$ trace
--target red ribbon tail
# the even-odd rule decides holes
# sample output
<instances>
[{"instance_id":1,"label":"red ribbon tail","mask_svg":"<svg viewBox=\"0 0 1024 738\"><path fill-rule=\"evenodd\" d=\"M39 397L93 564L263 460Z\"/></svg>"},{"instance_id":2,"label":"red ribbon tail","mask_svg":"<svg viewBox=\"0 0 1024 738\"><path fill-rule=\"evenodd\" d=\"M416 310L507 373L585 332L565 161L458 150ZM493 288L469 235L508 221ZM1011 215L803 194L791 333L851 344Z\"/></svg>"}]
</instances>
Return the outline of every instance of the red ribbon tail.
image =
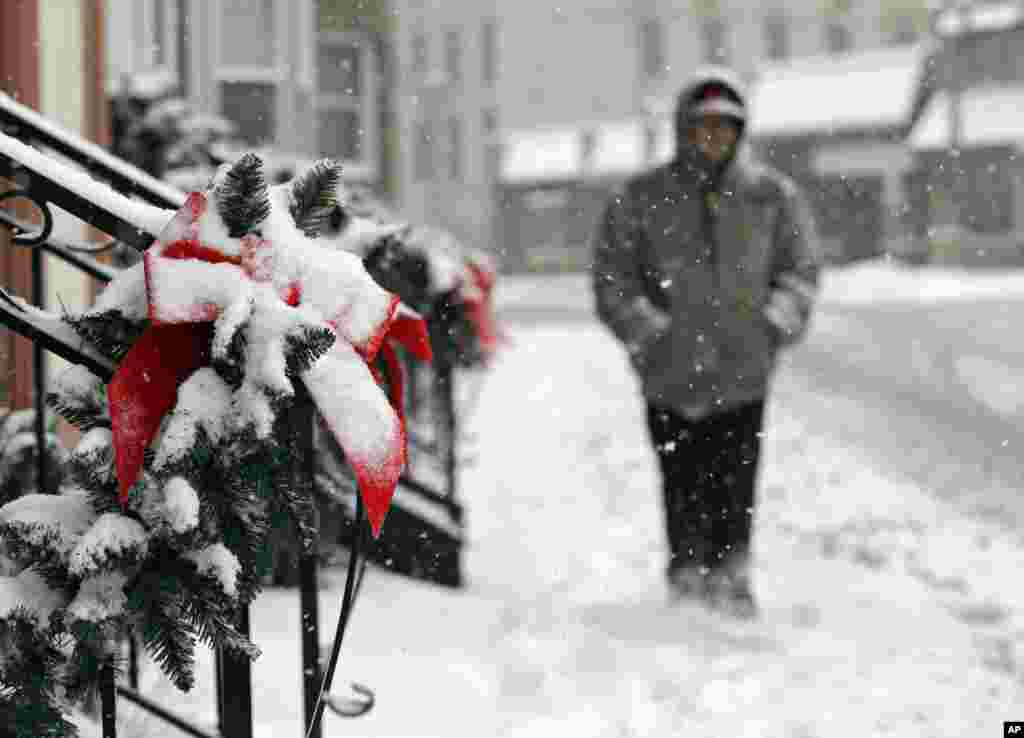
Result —
<instances>
[{"instance_id":1,"label":"red ribbon tail","mask_svg":"<svg viewBox=\"0 0 1024 738\"><path fill-rule=\"evenodd\" d=\"M388 339L381 347L381 356L386 367L389 392L388 393L390 403L395 410L404 428L405 423L404 404L404 368L395 349L394 343Z\"/></svg>"},{"instance_id":2,"label":"red ribbon tail","mask_svg":"<svg viewBox=\"0 0 1024 738\"><path fill-rule=\"evenodd\" d=\"M203 365L208 347L210 326L184 325L151 325L133 345L117 368L108 388L108 402L112 427L112 438L119 489L119 500L123 508L127 505L130 490L137 480L144 463L145 451L157 433L164 415L175 406L179 385L193 372Z\"/></svg>"},{"instance_id":3,"label":"red ribbon tail","mask_svg":"<svg viewBox=\"0 0 1024 738\"><path fill-rule=\"evenodd\" d=\"M400 310L396 315L389 329L388 336L395 339L405 349L418 359L425 362L431 362L433 358L432 348L424 319L416 313L410 311Z\"/></svg>"}]
</instances>

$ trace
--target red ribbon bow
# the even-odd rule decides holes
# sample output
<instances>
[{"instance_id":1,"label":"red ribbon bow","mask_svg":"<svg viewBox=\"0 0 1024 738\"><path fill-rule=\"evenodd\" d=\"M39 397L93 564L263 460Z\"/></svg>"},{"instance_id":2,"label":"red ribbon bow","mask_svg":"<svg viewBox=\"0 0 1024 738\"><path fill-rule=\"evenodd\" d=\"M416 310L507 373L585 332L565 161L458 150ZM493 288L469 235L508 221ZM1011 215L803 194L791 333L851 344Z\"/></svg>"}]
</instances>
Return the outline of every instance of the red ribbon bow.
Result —
<instances>
[{"instance_id":1,"label":"red ribbon bow","mask_svg":"<svg viewBox=\"0 0 1024 738\"><path fill-rule=\"evenodd\" d=\"M398 310L398 298L385 292L347 261L308 270L276 290L281 302L293 308L302 304L306 286L316 307L333 311L323 321L338 335L333 347L301 376L354 470L374 535L378 536L406 458L406 438L402 408L402 371L393 343L401 344L420 360L431 360L430 344L424 321L416 314ZM245 236L238 256L199 241L199 223L207 211L207 196L194 192L145 255L145 273L150 325L121 361L107 390L121 503L125 505L144 464L145 452L155 437L165 415L175 407L179 386L196 370L210 363L214 321L232 306L230 291L208 290L209 294L190 295L186 285L195 277L194 265L227 265L199 276L198 280L222 278L265 286L276 277L267 265L273 258L275 246L255 236ZM389 372L391 398L383 399L372 365L379 350ZM348 299L331 294L332 275L354 286ZM326 249L318 258L330 258Z\"/></svg>"}]
</instances>

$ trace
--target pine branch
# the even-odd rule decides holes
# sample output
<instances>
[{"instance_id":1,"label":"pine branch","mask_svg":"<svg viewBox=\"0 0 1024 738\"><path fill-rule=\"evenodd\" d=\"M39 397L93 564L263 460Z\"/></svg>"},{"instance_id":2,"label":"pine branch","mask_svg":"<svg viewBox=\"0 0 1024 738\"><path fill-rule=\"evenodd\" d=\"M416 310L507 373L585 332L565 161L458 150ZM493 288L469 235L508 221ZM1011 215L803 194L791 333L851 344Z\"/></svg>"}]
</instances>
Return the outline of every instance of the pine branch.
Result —
<instances>
[{"instance_id":1,"label":"pine branch","mask_svg":"<svg viewBox=\"0 0 1024 738\"><path fill-rule=\"evenodd\" d=\"M284 349L286 364L286 370L289 376L294 377L299 375L308 370L317 360L331 349L336 339L335 333L325 326L315 325L304 325L297 331L285 336Z\"/></svg>"},{"instance_id":2,"label":"pine branch","mask_svg":"<svg viewBox=\"0 0 1024 738\"><path fill-rule=\"evenodd\" d=\"M428 259L421 250L410 247L400 233L386 235L374 242L363 258L364 267L381 287L398 295L405 304L421 312L429 297L430 282Z\"/></svg>"},{"instance_id":3,"label":"pine branch","mask_svg":"<svg viewBox=\"0 0 1024 738\"><path fill-rule=\"evenodd\" d=\"M337 235L348 226L351 220L351 216L345 207L339 204L334 207L329 213L325 227L324 233Z\"/></svg>"},{"instance_id":4,"label":"pine branch","mask_svg":"<svg viewBox=\"0 0 1024 738\"><path fill-rule=\"evenodd\" d=\"M166 560L157 555L150 557L151 564L162 567L159 571L151 569L141 573L128 593L128 606L141 616L141 638L147 650L174 684L182 691L189 691L194 684L194 652L196 640L194 632L183 616L184 606L180 583L174 575L163 571Z\"/></svg>"},{"instance_id":5,"label":"pine branch","mask_svg":"<svg viewBox=\"0 0 1024 738\"><path fill-rule=\"evenodd\" d=\"M147 325L147 321L133 321L125 318L119 310L109 310L101 313L78 315L65 314L63 318L84 340L115 362L120 361L144 331Z\"/></svg>"},{"instance_id":6,"label":"pine branch","mask_svg":"<svg viewBox=\"0 0 1024 738\"><path fill-rule=\"evenodd\" d=\"M46 447L43 452L46 458L44 466L45 476L42 480L37 479L39 467L37 461L40 451L37 445L35 433L29 432L16 434L0 452L0 506L23 495L32 493L56 494L64 478L66 458L65 450L53 434L46 434Z\"/></svg>"},{"instance_id":7,"label":"pine branch","mask_svg":"<svg viewBox=\"0 0 1024 738\"><path fill-rule=\"evenodd\" d=\"M114 470L114 453L112 445L98 445L83 451L73 450L69 455L66 465L67 480L76 486L89 491L102 493L94 502L94 508L99 512L107 512L106 491L113 493L116 502L117 479ZM97 507L96 502L104 503Z\"/></svg>"},{"instance_id":8,"label":"pine branch","mask_svg":"<svg viewBox=\"0 0 1024 738\"><path fill-rule=\"evenodd\" d=\"M65 691L65 696L68 701L76 703L94 698L98 691L100 670L103 664L101 654L97 652L95 646L103 641L99 628L93 623L79 622L74 625L74 647L66 663L61 683Z\"/></svg>"},{"instance_id":9,"label":"pine branch","mask_svg":"<svg viewBox=\"0 0 1024 738\"><path fill-rule=\"evenodd\" d=\"M237 615L236 602L224 594L219 583L209 576L200 575L196 570L184 573L183 581L189 592L185 600L185 614L202 643L211 647L220 646L253 660L260 655L260 650L247 638L237 631L233 623Z\"/></svg>"},{"instance_id":10,"label":"pine branch","mask_svg":"<svg viewBox=\"0 0 1024 738\"><path fill-rule=\"evenodd\" d=\"M218 212L227 227L229 236L233 238L240 238L248 233L256 231L269 214L270 210L269 194L263 168L263 160L257 155L251 152L242 156L226 173L223 180L216 186L217 206Z\"/></svg>"},{"instance_id":11,"label":"pine branch","mask_svg":"<svg viewBox=\"0 0 1024 738\"><path fill-rule=\"evenodd\" d=\"M237 389L242 383L244 379L244 370L248 345L248 333L249 321L247 320L236 330L229 343L225 355L221 358L213 358L211 365L223 381L233 389Z\"/></svg>"},{"instance_id":12,"label":"pine branch","mask_svg":"<svg viewBox=\"0 0 1024 738\"><path fill-rule=\"evenodd\" d=\"M203 505L213 510L212 514L218 522L222 542L239 560L241 567L237 580L238 598L242 603L251 601L259 591L261 579L270 565L264 548L270 526L269 500L271 492L269 466L275 461L264 449L265 443L248 431L224 444L229 449L245 449L245 453L223 452L214 458L215 463L207 469L201 484L196 487ZM206 490L216 490L210 495Z\"/></svg>"},{"instance_id":13,"label":"pine branch","mask_svg":"<svg viewBox=\"0 0 1024 738\"><path fill-rule=\"evenodd\" d=\"M0 539L3 543L5 556L25 566L33 566L49 581L60 581L66 583L69 579L63 546L63 539L59 531L37 523L29 524L16 522L0 522Z\"/></svg>"},{"instance_id":14,"label":"pine branch","mask_svg":"<svg viewBox=\"0 0 1024 738\"><path fill-rule=\"evenodd\" d=\"M49 738L70 738L77 735L76 727L64 718L55 692L59 683L58 672L66 659L50 638L39 632L29 620L15 617L0 624L0 695L0 725L11 732L3 734L21 738L35 738L40 735Z\"/></svg>"},{"instance_id":15,"label":"pine branch","mask_svg":"<svg viewBox=\"0 0 1024 738\"><path fill-rule=\"evenodd\" d=\"M336 209L340 209L337 199L337 189L341 178L342 168L339 162L327 158L317 162L302 175L292 182L290 212L296 226L308 237L316 238L332 227Z\"/></svg>"},{"instance_id":16,"label":"pine branch","mask_svg":"<svg viewBox=\"0 0 1024 738\"><path fill-rule=\"evenodd\" d=\"M60 415L68 422L83 432L98 427L110 427L110 423L107 408L102 405L62 395L55 392L48 392L46 396L47 405Z\"/></svg>"},{"instance_id":17,"label":"pine branch","mask_svg":"<svg viewBox=\"0 0 1024 738\"><path fill-rule=\"evenodd\" d=\"M33 431L35 423L35 410L30 408L6 412L0 422L0 447L6 447L10 442L13 437L19 434Z\"/></svg>"}]
</instances>

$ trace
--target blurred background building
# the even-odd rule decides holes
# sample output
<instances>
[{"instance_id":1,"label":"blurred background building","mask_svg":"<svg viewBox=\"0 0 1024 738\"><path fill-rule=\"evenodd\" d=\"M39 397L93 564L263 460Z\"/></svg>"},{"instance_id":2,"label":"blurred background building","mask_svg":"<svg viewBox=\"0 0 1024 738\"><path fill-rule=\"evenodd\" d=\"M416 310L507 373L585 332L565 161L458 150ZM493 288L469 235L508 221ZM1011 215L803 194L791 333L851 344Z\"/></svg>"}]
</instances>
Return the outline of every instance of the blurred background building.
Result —
<instances>
[{"instance_id":1,"label":"blurred background building","mask_svg":"<svg viewBox=\"0 0 1024 738\"><path fill-rule=\"evenodd\" d=\"M843 262L890 252L915 260L1016 263L1020 256L1016 226L1024 212L1018 183L1016 131L1024 63L1013 49L1022 32L1021 3L918 0L773 0L754 6L740 0L580 0L552 3L447 0L107 0L108 90L112 95L129 83L146 88L176 87L203 110L234 120L244 140L301 156L335 155L345 161L348 178L369 186L410 218L434 224L499 255L507 270L579 269L587 265L589 237L607 194L626 178L669 157L674 147L670 120L676 91L699 64L722 61L736 66L751 85L752 143L768 160L803 183L813 200L830 261Z\"/></svg>"}]
</instances>

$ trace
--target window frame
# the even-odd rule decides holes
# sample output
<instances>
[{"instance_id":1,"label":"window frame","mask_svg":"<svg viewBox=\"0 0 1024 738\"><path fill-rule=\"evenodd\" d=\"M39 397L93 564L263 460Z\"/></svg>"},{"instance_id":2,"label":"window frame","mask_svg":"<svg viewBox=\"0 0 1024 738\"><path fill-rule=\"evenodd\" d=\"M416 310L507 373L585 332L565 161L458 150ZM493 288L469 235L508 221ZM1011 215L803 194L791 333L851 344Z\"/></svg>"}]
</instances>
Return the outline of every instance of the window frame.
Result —
<instances>
[{"instance_id":1,"label":"window frame","mask_svg":"<svg viewBox=\"0 0 1024 738\"><path fill-rule=\"evenodd\" d=\"M214 81L218 84L223 81L232 82L264 82L280 85L286 80L285 66L281 51L282 44L277 43L276 36L271 39L274 52L273 60L269 65L255 64L226 64L223 59L224 45L222 41L225 24L224 15L224 0L214 0L214 4L212 38L214 42ZM280 0L270 0L273 8L273 15L277 15L281 7ZM275 17L272 26L272 33L276 33L281 26Z\"/></svg>"},{"instance_id":2,"label":"window frame","mask_svg":"<svg viewBox=\"0 0 1024 738\"><path fill-rule=\"evenodd\" d=\"M762 18L761 27L765 58L774 61L784 61L792 58L792 26L790 16L782 10L767 12ZM781 38L781 52L778 44ZM783 32L781 36L777 35L779 31Z\"/></svg>"},{"instance_id":3,"label":"window frame","mask_svg":"<svg viewBox=\"0 0 1024 738\"><path fill-rule=\"evenodd\" d=\"M321 31L317 29L315 33L315 58L319 60L320 43L334 43L340 45L355 45L359 50L361 95L322 92L320 88L320 72L318 60L314 65L314 81L312 103L317 133L317 151L324 153L319 137L321 113L333 111L358 112L362 131L361 156L356 159L338 158L348 175L366 178L376 177L379 167L378 163L381 133L379 123L377 87L376 83L378 62L372 37L368 34L360 31Z\"/></svg>"},{"instance_id":4,"label":"window frame","mask_svg":"<svg viewBox=\"0 0 1024 738\"><path fill-rule=\"evenodd\" d=\"M138 37L135 47L135 68L161 72L180 86L177 36L176 31L181 11L181 0L147 0L137 5L136 30ZM156 41L158 5L163 8L163 38L160 48L164 58L161 62L157 56L156 45L151 42Z\"/></svg>"},{"instance_id":5,"label":"window frame","mask_svg":"<svg viewBox=\"0 0 1024 738\"><path fill-rule=\"evenodd\" d=\"M445 82L450 86L457 87L463 83L464 75L464 52L463 33L459 27L446 27L443 33L443 65Z\"/></svg>"},{"instance_id":6,"label":"window frame","mask_svg":"<svg viewBox=\"0 0 1024 738\"><path fill-rule=\"evenodd\" d=\"M701 44L701 63L724 65L729 64L732 56L732 50L729 43L729 25L726 18L719 14L708 14L700 18L699 28ZM718 35L721 42L712 48L712 35ZM715 29L713 34L710 29Z\"/></svg>"},{"instance_id":7,"label":"window frame","mask_svg":"<svg viewBox=\"0 0 1024 738\"><path fill-rule=\"evenodd\" d=\"M462 118L456 111L447 117L445 126L446 130L446 159L448 180L455 182L462 182L465 178L465 125Z\"/></svg>"},{"instance_id":8,"label":"window frame","mask_svg":"<svg viewBox=\"0 0 1024 738\"><path fill-rule=\"evenodd\" d=\"M664 22L658 16L647 16L640 19L637 24L637 34L639 41L640 66L644 78L648 80L658 80L666 78L668 60L666 43L666 31ZM653 44L647 43L653 40Z\"/></svg>"},{"instance_id":9,"label":"window frame","mask_svg":"<svg viewBox=\"0 0 1024 738\"><path fill-rule=\"evenodd\" d=\"M841 55L850 52L854 47L854 42L852 30L844 17L833 17L826 19L823 29L823 43L826 53L830 55ZM834 41L839 38L844 39L842 43L837 45Z\"/></svg>"},{"instance_id":10,"label":"window frame","mask_svg":"<svg viewBox=\"0 0 1024 738\"><path fill-rule=\"evenodd\" d=\"M412 178L414 182L420 183L432 181L436 178L436 154L435 127L427 118L417 118L413 123L413 167Z\"/></svg>"},{"instance_id":11,"label":"window frame","mask_svg":"<svg viewBox=\"0 0 1024 738\"><path fill-rule=\"evenodd\" d=\"M497 18L489 17L481 21L480 57L481 69L481 80L483 87L492 88L497 84L499 76L500 44L499 38L500 32L500 26Z\"/></svg>"},{"instance_id":12,"label":"window frame","mask_svg":"<svg viewBox=\"0 0 1024 738\"><path fill-rule=\"evenodd\" d=\"M273 58L269 65L259 64L226 64L223 59L224 48L223 35L226 25L224 16L225 10L224 0L213 0L211 37L213 41L213 97L219 114L224 114L223 84L243 83L266 84L274 88L273 104L272 109L274 114L273 129L269 137L270 141L276 141L279 135L281 102L280 97L286 78L285 65L282 56L282 44L277 42L276 34L281 25L277 16L282 6L279 0L270 0L274 17L271 25Z\"/></svg>"}]
</instances>

